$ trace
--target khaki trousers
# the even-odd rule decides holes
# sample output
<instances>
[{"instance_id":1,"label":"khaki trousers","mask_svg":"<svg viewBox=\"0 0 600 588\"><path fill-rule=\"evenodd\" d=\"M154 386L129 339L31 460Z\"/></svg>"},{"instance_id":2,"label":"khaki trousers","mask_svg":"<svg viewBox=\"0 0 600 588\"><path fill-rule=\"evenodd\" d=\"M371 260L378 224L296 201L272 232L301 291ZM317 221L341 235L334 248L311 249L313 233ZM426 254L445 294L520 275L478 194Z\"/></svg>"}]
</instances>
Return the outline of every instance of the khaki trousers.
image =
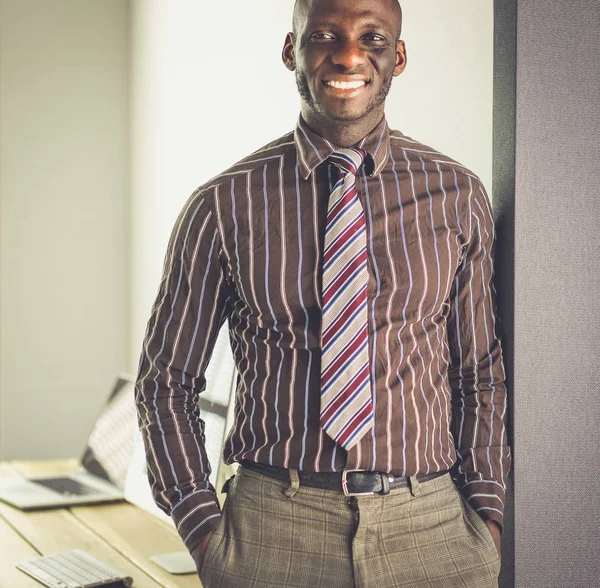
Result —
<instances>
[{"instance_id":1,"label":"khaki trousers","mask_svg":"<svg viewBox=\"0 0 600 588\"><path fill-rule=\"evenodd\" d=\"M420 484L412 477L410 487L391 490L389 495L362 496L350 498L332 491L297 486L293 474L291 486L241 467L234 478L224 505L221 522L209 541L200 577L205 588L300 587L348 588L427 587L496 588L500 562L492 537L483 521L458 491L449 474Z\"/></svg>"}]
</instances>

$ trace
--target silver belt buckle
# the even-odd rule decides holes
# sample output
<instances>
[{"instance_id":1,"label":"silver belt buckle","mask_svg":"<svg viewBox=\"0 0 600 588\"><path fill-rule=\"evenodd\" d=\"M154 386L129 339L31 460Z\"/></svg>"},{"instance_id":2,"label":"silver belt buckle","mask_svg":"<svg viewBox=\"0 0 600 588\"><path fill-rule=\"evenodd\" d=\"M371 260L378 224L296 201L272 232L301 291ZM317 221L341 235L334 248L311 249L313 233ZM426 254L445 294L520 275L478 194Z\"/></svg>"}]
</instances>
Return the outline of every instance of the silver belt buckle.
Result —
<instances>
[{"instance_id":1,"label":"silver belt buckle","mask_svg":"<svg viewBox=\"0 0 600 588\"><path fill-rule=\"evenodd\" d=\"M351 469L349 470L343 470L342 475L342 489L345 496L356 496L371 495L375 495L375 492L371 491L367 492L362 492L352 493L348 491L348 484L347 475L350 473L367 471L362 469Z\"/></svg>"}]
</instances>

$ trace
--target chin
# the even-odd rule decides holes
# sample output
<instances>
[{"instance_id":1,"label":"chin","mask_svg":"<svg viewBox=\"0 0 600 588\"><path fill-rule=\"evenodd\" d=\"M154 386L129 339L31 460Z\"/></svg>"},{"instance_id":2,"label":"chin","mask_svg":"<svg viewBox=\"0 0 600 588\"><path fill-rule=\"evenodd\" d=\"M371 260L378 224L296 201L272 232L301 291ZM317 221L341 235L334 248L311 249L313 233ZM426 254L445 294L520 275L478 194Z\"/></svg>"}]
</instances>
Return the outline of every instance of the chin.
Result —
<instances>
[{"instance_id":1,"label":"chin","mask_svg":"<svg viewBox=\"0 0 600 588\"><path fill-rule=\"evenodd\" d=\"M367 109L353 109L350 108L346 109L339 109L323 110L323 113L327 119L343 122L350 122L359 121L368 116L371 110Z\"/></svg>"},{"instance_id":2,"label":"chin","mask_svg":"<svg viewBox=\"0 0 600 588\"><path fill-rule=\"evenodd\" d=\"M334 120L358 120L368 115L372 108L371 102L360 102L352 100L342 101L323 100L320 104L316 99L314 102L316 109L325 117Z\"/></svg>"},{"instance_id":3,"label":"chin","mask_svg":"<svg viewBox=\"0 0 600 588\"><path fill-rule=\"evenodd\" d=\"M358 122L369 117L378 109L382 102L372 98L368 101L359 101L349 100L345 102L337 102L323 101L318 107L322 116L330 120L341 122Z\"/></svg>"}]
</instances>

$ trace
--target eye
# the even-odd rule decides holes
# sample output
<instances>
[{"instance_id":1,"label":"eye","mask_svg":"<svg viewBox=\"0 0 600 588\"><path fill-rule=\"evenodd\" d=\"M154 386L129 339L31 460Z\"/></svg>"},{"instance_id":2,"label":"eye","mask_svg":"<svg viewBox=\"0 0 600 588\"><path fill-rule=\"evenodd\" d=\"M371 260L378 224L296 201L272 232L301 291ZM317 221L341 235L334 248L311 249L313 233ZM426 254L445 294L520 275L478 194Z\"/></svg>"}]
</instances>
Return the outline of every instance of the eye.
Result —
<instances>
[{"instance_id":1,"label":"eye","mask_svg":"<svg viewBox=\"0 0 600 588\"><path fill-rule=\"evenodd\" d=\"M368 33L362 37L363 40L368 42L381 43L386 42L386 38L376 33Z\"/></svg>"},{"instance_id":2,"label":"eye","mask_svg":"<svg viewBox=\"0 0 600 588\"><path fill-rule=\"evenodd\" d=\"M318 41L329 41L334 39L334 37L332 34L323 32L316 32L318 33L313 33L310 37L311 40Z\"/></svg>"}]
</instances>

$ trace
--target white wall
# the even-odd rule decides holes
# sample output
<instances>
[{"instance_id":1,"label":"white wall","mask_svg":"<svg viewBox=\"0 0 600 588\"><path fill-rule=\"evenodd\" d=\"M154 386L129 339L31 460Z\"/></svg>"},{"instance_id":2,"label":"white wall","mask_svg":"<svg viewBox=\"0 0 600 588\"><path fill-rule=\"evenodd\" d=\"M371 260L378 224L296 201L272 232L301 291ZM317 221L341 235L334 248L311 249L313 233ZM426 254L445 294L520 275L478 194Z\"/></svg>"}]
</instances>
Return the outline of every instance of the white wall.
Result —
<instances>
[{"instance_id":1,"label":"white wall","mask_svg":"<svg viewBox=\"0 0 600 588\"><path fill-rule=\"evenodd\" d=\"M128 103L129 3L122 0L0 0L0 459L57 457L77 455L82 449L94 419L111 388L115 376L127 366L129 325L128 312L128 285L129 245L127 240L129 129Z\"/></svg>"},{"instance_id":2,"label":"white wall","mask_svg":"<svg viewBox=\"0 0 600 588\"><path fill-rule=\"evenodd\" d=\"M392 88L388 102L388 117L395 128L451 156L480 176L491 197L492 183L492 133L494 0L401 0L404 13L404 28L402 37L406 40L408 55L408 67Z\"/></svg>"},{"instance_id":3,"label":"white wall","mask_svg":"<svg viewBox=\"0 0 600 588\"><path fill-rule=\"evenodd\" d=\"M176 216L193 189L260 146L292 129L298 117L299 101L293 75L284 68L279 57L286 33L290 30L293 0L231 0L208 5L194 0L133 0L133 176L132 305L131 366L137 365L143 333L158 286L166 244ZM491 155L493 56L493 0L404 0L404 32L409 58L407 71L395 81L387 106L388 118L392 126L454 157L480 175L491 191Z\"/></svg>"}]
</instances>

